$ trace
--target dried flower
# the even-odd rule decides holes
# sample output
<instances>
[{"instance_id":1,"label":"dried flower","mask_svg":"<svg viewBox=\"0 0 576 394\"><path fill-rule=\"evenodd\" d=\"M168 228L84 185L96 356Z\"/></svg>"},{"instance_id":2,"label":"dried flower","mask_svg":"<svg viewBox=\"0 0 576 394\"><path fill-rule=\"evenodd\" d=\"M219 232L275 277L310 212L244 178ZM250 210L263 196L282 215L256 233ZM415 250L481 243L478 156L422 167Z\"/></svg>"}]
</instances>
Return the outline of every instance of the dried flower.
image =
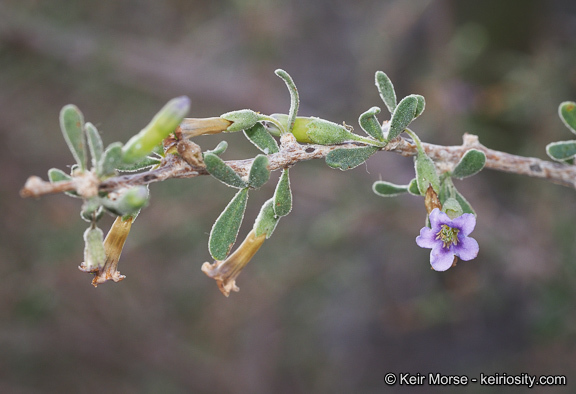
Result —
<instances>
[{"instance_id":1,"label":"dried flower","mask_svg":"<svg viewBox=\"0 0 576 394\"><path fill-rule=\"evenodd\" d=\"M117 269L119 259L127 237L130 231L132 223L134 219L132 216L125 219L119 216L116 219L106 237L104 241L104 247L106 255L106 260L104 265L96 274L92 282L95 287L99 284L103 283L109 280L112 280L117 283L125 278Z\"/></svg>"},{"instance_id":2,"label":"dried flower","mask_svg":"<svg viewBox=\"0 0 576 394\"><path fill-rule=\"evenodd\" d=\"M435 207L429 215L431 228L425 227L421 229L420 234L416 239L416 243L423 248L431 248L430 262L434 270L439 271L444 271L451 267L455 261L455 256L465 261L474 259L477 255L479 250L479 246L476 240L467 236L473 231L476 224L476 219L474 215L469 213L464 214L451 220L447 214Z\"/></svg>"},{"instance_id":3,"label":"dried flower","mask_svg":"<svg viewBox=\"0 0 576 394\"><path fill-rule=\"evenodd\" d=\"M231 291L240 291L234 281L241 271L259 249L262 245L266 238L266 233L256 236L255 230L252 230L236 251L229 256L223 261L216 261L212 264L205 262L202 266L202 271L208 276L216 280L220 290L227 298Z\"/></svg>"}]
</instances>

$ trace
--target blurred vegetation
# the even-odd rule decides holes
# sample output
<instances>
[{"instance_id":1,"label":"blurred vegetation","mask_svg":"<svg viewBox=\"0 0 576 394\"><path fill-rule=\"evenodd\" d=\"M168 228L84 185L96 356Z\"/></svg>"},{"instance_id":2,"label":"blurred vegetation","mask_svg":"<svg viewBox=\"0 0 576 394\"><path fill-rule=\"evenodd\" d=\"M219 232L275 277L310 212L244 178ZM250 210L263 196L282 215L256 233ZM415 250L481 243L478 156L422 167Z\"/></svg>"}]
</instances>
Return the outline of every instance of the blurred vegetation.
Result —
<instances>
[{"instance_id":1,"label":"blurred vegetation","mask_svg":"<svg viewBox=\"0 0 576 394\"><path fill-rule=\"evenodd\" d=\"M151 204L136 221L119 265L127 280L92 288L89 277L75 268L82 260L82 233L86 225L79 217L79 201L61 195L23 201L17 194L29 174L43 175L52 167L65 169L73 162L57 126L60 107L74 102L103 133L104 142L124 141L141 129L168 99L184 94L192 98L192 117L214 116L243 107L267 113L288 111L289 98L284 85L273 73L278 66L290 72L300 90L302 113L354 125L361 112L380 102L372 79L376 70L386 71L401 96L416 93L426 96L427 110L413 125L425 142L459 145L463 132L477 134L484 145L514 153L545 158L545 144L572 137L556 115L559 102L576 99L576 4L570 0L528 0L460 2L447 0L398 1L306 1L300 0L136 1L4 0L0 5L0 138L2 171L0 214L4 223L0 240L0 393L78 392L83 393L207 393L382 392L385 372L502 373L567 374L569 384L576 376L576 295L574 190L516 176L486 171L457 185L480 215L474 235L481 247L478 258L441 274L429 270L429 251L418 248L414 240L424 220L425 209L420 198L382 199L371 193L372 181L408 182L413 176L412 159L378 153L365 165L346 173L329 169L322 161L302 163L291 170L295 207L237 280L241 291L226 299L199 268L208 259L207 240L211 225L234 192L213 179L173 180L151 186ZM253 157L257 150L240 135L227 135L226 159ZM262 203L272 195L275 177L260 192L251 194L243 234L247 232ZM221 138L210 136L197 139L204 149L213 148ZM545 393L571 392L567 387L553 387Z\"/></svg>"}]
</instances>

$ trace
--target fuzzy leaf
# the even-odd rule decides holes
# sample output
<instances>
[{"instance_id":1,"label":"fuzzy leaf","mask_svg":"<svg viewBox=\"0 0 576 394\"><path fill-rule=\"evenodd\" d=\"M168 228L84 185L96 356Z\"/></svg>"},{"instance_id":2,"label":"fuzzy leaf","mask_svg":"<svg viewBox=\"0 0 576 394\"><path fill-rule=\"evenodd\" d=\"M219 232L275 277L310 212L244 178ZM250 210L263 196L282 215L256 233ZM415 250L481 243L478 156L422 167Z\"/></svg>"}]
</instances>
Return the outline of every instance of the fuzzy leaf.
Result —
<instances>
[{"instance_id":1,"label":"fuzzy leaf","mask_svg":"<svg viewBox=\"0 0 576 394\"><path fill-rule=\"evenodd\" d=\"M226 129L226 132L235 132L251 128L259 121L260 115L254 111L247 109L243 109L229 112L222 115L220 117L233 123Z\"/></svg>"},{"instance_id":2,"label":"fuzzy leaf","mask_svg":"<svg viewBox=\"0 0 576 394\"><path fill-rule=\"evenodd\" d=\"M576 140L571 140L569 141L563 141L551 143L546 146L546 151L549 157L557 161L564 161L576 157Z\"/></svg>"},{"instance_id":3,"label":"fuzzy leaf","mask_svg":"<svg viewBox=\"0 0 576 394\"><path fill-rule=\"evenodd\" d=\"M470 149L464 154L456 166L453 172L453 176L460 179L474 175L483 169L486 162L486 155L482 152L478 150L474 149Z\"/></svg>"},{"instance_id":4,"label":"fuzzy leaf","mask_svg":"<svg viewBox=\"0 0 576 394\"><path fill-rule=\"evenodd\" d=\"M248 197L248 189L240 189L217 219L212 228L209 239L209 251L213 258L220 261L225 259L229 253L236 240L239 229L243 219Z\"/></svg>"},{"instance_id":5,"label":"fuzzy leaf","mask_svg":"<svg viewBox=\"0 0 576 394\"><path fill-rule=\"evenodd\" d=\"M393 85L391 81L385 73L381 71L377 71L375 75L375 82L379 92L380 96L387 107L390 113L393 114L396 108L397 102L396 96Z\"/></svg>"},{"instance_id":6,"label":"fuzzy leaf","mask_svg":"<svg viewBox=\"0 0 576 394\"><path fill-rule=\"evenodd\" d=\"M400 195L408 192L408 185L397 185L389 182L383 181L376 181L373 185L373 191L378 195L384 197L392 197Z\"/></svg>"},{"instance_id":7,"label":"fuzzy leaf","mask_svg":"<svg viewBox=\"0 0 576 394\"><path fill-rule=\"evenodd\" d=\"M213 150L209 150L204 153L211 153L219 156L225 152L228 146L228 143L225 141L221 141Z\"/></svg>"},{"instance_id":8,"label":"fuzzy leaf","mask_svg":"<svg viewBox=\"0 0 576 394\"><path fill-rule=\"evenodd\" d=\"M116 175L116 169L122 165L122 143L118 142L109 145L104 152L97 166L97 174L102 177L111 176Z\"/></svg>"},{"instance_id":9,"label":"fuzzy leaf","mask_svg":"<svg viewBox=\"0 0 576 394\"><path fill-rule=\"evenodd\" d=\"M100 135L97 129L92 123L88 122L84 126L87 138L88 145L91 156L92 164L93 167L96 167L98 162L99 162L103 153L103 143Z\"/></svg>"},{"instance_id":10,"label":"fuzzy leaf","mask_svg":"<svg viewBox=\"0 0 576 394\"><path fill-rule=\"evenodd\" d=\"M62 132L67 144L81 171L85 170L87 166L87 156L84 129L84 119L82 114L76 106L70 104L63 107L60 113L60 124Z\"/></svg>"},{"instance_id":11,"label":"fuzzy leaf","mask_svg":"<svg viewBox=\"0 0 576 394\"><path fill-rule=\"evenodd\" d=\"M118 170L125 172L134 172L150 168L150 167L155 166L161 163L161 159L156 156L149 156L135 163L129 164L122 162L118 164Z\"/></svg>"},{"instance_id":12,"label":"fuzzy leaf","mask_svg":"<svg viewBox=\"0 0 576 394\"><path fill-rule=\"evenodd\" d=\"M415 95L410 95L401 100L393 114L390 122L390 126L387 138L391 140L395 138L401 134L412 121L414 118L419 104L418 99Z\"/></svg>"},{"instance_id":13,"label":"fuzzy leaf","mask_svg":"<svg viewBox=\"0 0 576 394\"><path fill-rule=\"evenodd\" d=\"M367 134L376 139L380 141L384 141L384 137L381 126L376 117L380 112L380 108L376 107L373 107L359 116L359 123L361 127Z\"/></svg>"},{"instance_id":14,"label":"fuzzy leaf","mask_svg":"<svg viewBox=\"0 0 576 394\"><path fill-rule=\"evenodd\" d=\"M277 185L274 195L274 211L277 216L282 217L288 215L292 208L292 196L289 177L289 170L285 168L283 170Z\"/></svg>"},{"instance_id":15,"label":"fuzzy leaf","mask_svg":"<svg viewBox=\"0 0 576 394\"><path fill-rule=\"evenodd\" d=\"M285 71L281 69L275 70L275 74L282 79L285 83L290 93L291 101L288 119L288 123L286 131L290 133L293 129L296 118L299 108L299 94L297 88L290 75Z\"/></svg>"},{"instance_id":16,"label":"fuzzy leaf","mask_svg":"<svg viewBox=\"0 0 576 394\"><path fill-rule=\"evenodd\" d=\"M241 189L247 186L246 182L230 167L220 158L216 155L209 152L204 152L204 163L205 161L207 171L214 177L223 183L229 186Z\"/></svg>"},{"instance_id":17,"label":"fuzzy leaf","mask_svg":"<svg viewBox=\"0 0 576 394\"><path fill-rule=\"evenodd\" d=\"M434 164L432 160L423 152L419 152L415 159L415 169L418 188L421 195L425 195L429 185L431 185L435 192L439 194L440 186L440 181Z\"/></svg>"},{"instance_id":18,"label":"fuzzy leaf","mask_svg":"<svg viewBox=\"0 0 576 394\"><path fill-rule=\"evenodd\" d=\"M411 95L417 98L417 105L414 117L415 118L419 117L423 112L425 108L425 100L423 96L414 94L416 95Z\"/></svg>"},{"instance_id":19,"label":"fuzzy leaf","mask_svg":"<svg viewBox=\"0 0 576 394\"><path fill-rule=\"evenodd\" d=\"M259 149L265 154L271 154L279 152L279 148L276 141L261 123L256 123L253 127L244 131L245 136Z\"/></svg>"},{"instance_id":20,"label":"fuzzy leaf","mask_svg":"<svg viewBox=\"0 0 576 394\"><path fill-rule=\"evenodd\" d=\"M421 195L419 190L418 187L417 179L415 178L413 179L412 179L408 186L408 192L413 195L419 196Z\"/></svg>"},{"instance_id":21,"label":"fuzzy leaf","mask_svg":"<svg viewBox=\"0 0 576 394\"><path fill-rule=\"evenodd\" d=\"M264 203L254 224L255 236L257 237L262 234L266 234L267 240L271 236L276 227L280 217L275 214L274 207L274 198L271 198Z\"/></svg>"},{"instance_id":22,"label":"fuzzy leaf","mask_svg":"<svg viewBox=\"0 0 576 394\"><path fill-rule=\"evenodd\" d=\"M357 167L363 163L373 154L379 149L376 147L368 146L364 147L345 149L337 149L329 152L325 159L328 166L345 171Z\"/></svg>"},{"instance_id":23,"label":"fuzzy leaf","mask_svg":"<svg viewBox=\"0 0 576 394\"><path fill-rule=\"evenodd\" d=\"M250 169L248 182L250 187L254 189L258 189L268 181L270 177L270 171L268 167L269 163L268 157L264 155L258 155L254 160Z\"/></svg>"},{"instance_id":24,"label":"fuzzy leaf","mask_svg":"<svg viewBox=\"0 0 576 394\"><path fill-rule=\"evenodd\" d=\"M564 124L574 133L576 134L576 102L567 101L560 104L559 109L559 115Z\"/></svg>"},{"instance_id":25,"label":"fuzzy leaf","mask_svg":"<svg viewBox=\"0 0 576 394\"><path fill-rule=\"evenodd\" d=\"M474 210L470 204L464 197L461 193L456 190L455 189L454 198L457 200L461 207L463 211L463 213L471 213L475 215L477 215L476 214Z\"/></svg>"}]
</instances>

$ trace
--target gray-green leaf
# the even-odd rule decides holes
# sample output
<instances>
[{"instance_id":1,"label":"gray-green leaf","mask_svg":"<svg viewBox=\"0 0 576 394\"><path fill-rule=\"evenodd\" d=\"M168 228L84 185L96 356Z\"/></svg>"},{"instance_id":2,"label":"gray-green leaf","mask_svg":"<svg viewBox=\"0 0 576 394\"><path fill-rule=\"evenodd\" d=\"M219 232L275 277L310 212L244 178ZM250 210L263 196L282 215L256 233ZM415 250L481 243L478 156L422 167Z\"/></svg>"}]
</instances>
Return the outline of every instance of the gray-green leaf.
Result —
<instances>
[{"instance_id":1,"label":"gray-green leaf","mask_svg":"<svg viewBox=\"0 0 576 394\"><path fill-rule=\"evenodd\" d=\"M408 186L408 192L413 195L419 196L421 195L419 190L418 187L417 179L415 178L411 180Z\"/></svg>"},{"instance_id":2,"label":"gray-green leaf","mask_svg":"<svg viewBox=\"0 0 576 394\"><path fill-rule=\"evenodd\" d=\"M431 185L433 189L436 193L439 193L440 187L440 181L434 164L432 160L423 152L419 152L415 158L415 169L418 188L421 195L425 195L429 185Z\"/></svg>"},{"instance_id":3,"label":"gray-green leaf","mask_svg":"<svg viewBox=\"0 0 576 394\"><path fill-rule=\"evenodd\" d=\"M546 151L549 157L553 159L558 161L562 161L570 159L576 157L576 140L571 140L569 141L563 141L551 143L546 146Z\"/></svg>"},{"instance_id":4,"label":"gray-green leaf","mask_svg":"<svg viewBox=\"0 0 576 394\"><path fill-rule=\"evenodd\" d=\"M212 150L207 150L206 153L212 153L219 156L220 155L225 152L228 146L228 144L226 141L222 141Z\"/></svg>"},{"instance_id":5,"label":"gray-green leaf","mask_svg":"<svg viewBox=\"0 0 576 394\"><path fill-rule=\"evenodd\" d=\"M244 131L245 136L259 149L266 154L271 154L279 152L279 148L276 141L261 123L256 123L253 127Z\"/></svg>"},{"instance_id":6,"label":"gray-green leaf","mask_svg":"<svg viewBox=\"0 0 576 394\"><path fill-rule=\"evenodd\" d=\"M292 208L292 196L289 177L289 170L286 168L283 170L277 185L274 195L274 211L276 215L280 217L288 215Z\"/></svg>"},{"instance_id":7,"label":"gray-green leaf","mask_svg":"<svg viewBox=\"0 0 576 394\"><path fill-rule=\"evenodd\" d=\"M376 181L373 185L373 191L378 195L384 197L392 197L400 195L408 192L408 185L397 185L389 182L383 181Z\"/></svg>"},{"instance_id":8,"label":"gray-green leaf","mask_svg":"<svg viewBox=\"0 0 576 394\"><path fill-rule=\"evenodd\" d=\"M270 171L268 167L269 163L268 157L264 155L258 155L254 160L250 169L248 181L250 187L254 189L258 189L268 181L270 177Z\"/></svg>"},{"instance_id":9,"label":"gray-green leaf","mask_svg":"<svg viewBox=\"0 0 576 394\"><path fill-rule=\"evenodd\" d=\"M204 152L204 163L205 161L207 171L214 177L223 183L229 186L241 189L246 187L247 185L237 173L230 167L220 158L216 155L209 152Z\"/></svg>"},{"instance_id":10,"label":"gray-green leaf","mask_svg":"<svg viewBox=\"0 0 576 394\"><path fill-rule=\"evenodd\" d=\"M111 176L116 175L116 169L121 166L123 162L122 157L122 143L116 142L109 145L104 152L99 162L96 167L97 169L97 174L102 177Z\"/></svg>"},{"instance_id":11,"label":"gray-green leaf","mask_svg":"<svg viewBox=\"0 0 576 394\"><path fill-rule=\"evenodd\" d=\"M415 95L410 95L401 100L393 114L390 122L390 126L387 138L391 140L395 138L401 134L412 121L414 118L419 104L418 99Z\"/></svg>"},{"instance_id":12,"label":"gray-green leaf","mask_svg":"<svg viewBox=\"0 0 576 394\"><path fill-rule=\"evenodd\" d=\"M453 172L453 176L460 179L474 175L483 169L486 162L486 155L481 151L474 149L470 149L464 154L456 166Z\"/></svg>"},{"instance_id":13,"label":"gray-green leaf","mask_svg":"<svg viewBox=\"0 0 576 394\"><path fill-rule=\"evenodd\" d=\"M559 115L564 124L574 133L576 134L576 102L567 101L560 104L559 109Z\"/></svg>"},{"instance_id":14,"label":"gray-green leaf","mask_svg":"<svg viewBox=\"0 0 576 394\"><path fill-rule=\"evenodd\" d=\"M359 123L361 127L367 134L376 139L380 141L384 141L384 136L379 122L376 117L381 111L379 107L373 107L359 116Z\"/></svg>"},{"instance_id":15,"label":"gray-green leaf","mask_svg":"<svg viewBox=\"0 0 576 394\"><path fill-rule=\"evenodd\" d=\"M209 249L210 253L215 260L224 260L228 255L236 240L239 229L243 219L248 197L248 189L240 189L217 219L212 228L209 239Z\"/></svg>"},{"instance_id":16,"label":"gray-green leaf","mask_svg":"<svg viewBox=\"0 0 576 394\"><path fill-rule=\"evenodd\" d=\"M415 118L419 117L423 112L425 108L425 100L423 96L414 94L416 95L411 95L417 98L417 105L414 117Z\"/></svg>"},{"instance_id":17,"label":"gray-green leaf","mask_svg":"<svg viewBox=\"0 0 576 394\"><path fill-rule=\"evenodd\" d=\"M260 211L258 216L255 221L254 226L255 236L258 237L262 234L266 234L267 240L271 236L276 227L280 217L275 214L274 207L274 198L271 198L264 203Z\"/></svg>"},{"instance_id":18,"label":"gray-green leaf","mask_svg":"<svg viewBox=\"0 0 576 394\"><path fill-rule=\"evenodd\" d=\"M70 104L63 107L60 113L60 126L65 140L81 171L85 170L87 166L87 156L84 131L84 119L82 114L75 105Z\"/></svg>"},{"instance_id":19,"label":"gray-green leaf","mask_svg":"<svg viewBox=\"0 0 576 394\"><path fill-rule=\"evenodd\" d=\"M329 152L325 159L328 166L345 171L357 167L363 163L373 154L378 150L378 147L368 146L364 147L345 149L337 149Z\"/></svg>"},{"instance_id":20,"label":"gray-green leaf","mask_svg":"<svg viewBox=\"0 0 576 394\"><path fill-rule=\"evenodd\" d=\"M96 167L100 160L103 153L103 143L100 135L98 131L92 123L88 122L84 125L89 149L91 155L92 165L94 167Z\"/></svg>"},{"instance_id":21,"label":"gray-green leaf","mask_svg":"<svg viewBox=\"0 0 576 394\"><path fill-rule=\"evenodd\" d=\"M377 71L375 75L375 82L379 92L380 96L387 107L390 113L393 114L396 108L397 103L396 96L392 82L389 78L385 73L381 71Z\"/></svg>"}]
</instances>

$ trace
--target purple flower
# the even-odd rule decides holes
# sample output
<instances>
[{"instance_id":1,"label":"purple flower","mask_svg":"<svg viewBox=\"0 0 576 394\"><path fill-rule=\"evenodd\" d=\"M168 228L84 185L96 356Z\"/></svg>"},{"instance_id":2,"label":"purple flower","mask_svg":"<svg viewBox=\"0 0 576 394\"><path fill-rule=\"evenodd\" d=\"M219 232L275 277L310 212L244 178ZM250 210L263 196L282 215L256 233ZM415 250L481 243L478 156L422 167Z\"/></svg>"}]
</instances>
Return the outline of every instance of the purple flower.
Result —
<instances>
[{"instance_id":1,"label":"purple flower","mask_svg":"<svg viewBox=\"0 0 576 394\"><path fill-rule=\"evenodd\" d=\"M447 214L436 208L429 214L431 228L425 227L421 229L420 234L416 239L417 245L423 248L431 248L430 262L434 270L439 271L444 271L451 267L454 261L454 255L465 261L474 259L477 255L479 250L479 246L476 240L467 236L473 231L476 224L476 217L472 214L466 213L452 220L448 216Z\"/></svg>"}]
</instances>

